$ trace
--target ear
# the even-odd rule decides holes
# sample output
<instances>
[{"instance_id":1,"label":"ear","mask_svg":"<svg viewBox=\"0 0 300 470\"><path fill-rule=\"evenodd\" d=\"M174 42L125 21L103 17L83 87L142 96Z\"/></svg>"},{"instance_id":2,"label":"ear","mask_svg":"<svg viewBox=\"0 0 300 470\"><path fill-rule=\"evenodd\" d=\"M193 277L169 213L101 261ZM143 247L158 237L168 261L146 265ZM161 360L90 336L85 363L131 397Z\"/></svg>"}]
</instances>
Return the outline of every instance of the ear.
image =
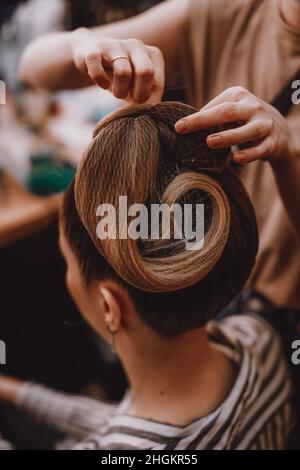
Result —
<instances>
[{"instance_id":1,"label":"ear","mask_svg":"<svg viewBox=\"0 0 300 470\"><path fill-rule=\"evenodd\" d=\"M116 292L111 286L105 285L101 283L99 287L100 291L100 298L101 308L104 313L104 320L106 325L111 333L116 333L119 329L121 324L122 318L122 308L120 300L119 300Z\"/></svg>"}]
</instances>

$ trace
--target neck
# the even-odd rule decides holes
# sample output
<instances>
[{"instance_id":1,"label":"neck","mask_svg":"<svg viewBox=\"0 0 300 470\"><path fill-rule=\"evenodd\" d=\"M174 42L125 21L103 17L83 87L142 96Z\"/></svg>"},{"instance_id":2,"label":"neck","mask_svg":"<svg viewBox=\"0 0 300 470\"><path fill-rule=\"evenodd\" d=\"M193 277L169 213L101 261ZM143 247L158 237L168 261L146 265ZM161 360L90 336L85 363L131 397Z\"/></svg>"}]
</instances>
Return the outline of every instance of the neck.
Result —
<instances>
[{"instance_id":1,"label":"neck","mask_svg":"<svg viewBox=\"0 0 300 470\"><path fill-rule=\"evenodd\" d=\"M148 340L149 332L139 336L143 338L141 344L134 344L131 339L123 343L120 356L127 373L133 394L133 403L129 413L136 416L169 423L176 425L184 425L201 416L207 415L216 408L228 393L232 385L233 378L232 367L226 358L209 343L205 329L200 329L185 334L178 338L170 340L163 340L159 338ZM217 384L221 379L221 385ZM178 404L185 404L179 407Z\"/></svg>"},{"instance_id":2,"label":"neck","mask_svg":"<svg viewBox=\"0 0 300 470\"><path fill-rule=\"evenodd\" d=\"M297 30L298 28L300 31L300 0L279 0L280 2L281 12L284 19L287 23L287 24L291 26Z\"/></svg>"}]
</instances>

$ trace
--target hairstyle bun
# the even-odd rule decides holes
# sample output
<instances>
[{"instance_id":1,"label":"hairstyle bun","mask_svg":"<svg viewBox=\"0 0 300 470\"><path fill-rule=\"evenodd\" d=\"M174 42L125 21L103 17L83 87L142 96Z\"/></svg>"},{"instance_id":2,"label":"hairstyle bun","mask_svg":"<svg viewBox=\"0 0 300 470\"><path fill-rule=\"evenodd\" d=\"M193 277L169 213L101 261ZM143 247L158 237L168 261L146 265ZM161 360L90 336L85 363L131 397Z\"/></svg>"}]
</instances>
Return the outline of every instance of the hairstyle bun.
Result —
<instances>
[{"instance_id":1,"label":"hairstyle bun","mask_svg":"<svg viewBox=\"0 0 300 470\"><path fill-rule=\"evenodd\" d=\"M177 134L174 127L177 120L195 112L194 108L178 103L162 103L155 106L144 105L124 108L103 120L95 128L93 141L87 150L79 166L75 181L75 200L78 213L85 227L98 250L119 276L129 284L144 291L153 292L171 292L191 286L205 277L215 266L222 254L227 241L230 227L230 208L228 200L221 186L213 175L222 172L228 164L230 149L211 151L206 144L206 139L212 130L185 135ZM96 210L99 204L108 203L118 208L118 199L121 194L127 196L129 204L141 203L147 206L153 202L171 205L183 202L190 194L194 194L193 203L201 193L210 206L210 220L206 228L203 248L189 251L185 249L184 241L180 244L174 240L159 240L154 243L129 238L101 240L96 235Z\"/></svg>"}]
</instances>

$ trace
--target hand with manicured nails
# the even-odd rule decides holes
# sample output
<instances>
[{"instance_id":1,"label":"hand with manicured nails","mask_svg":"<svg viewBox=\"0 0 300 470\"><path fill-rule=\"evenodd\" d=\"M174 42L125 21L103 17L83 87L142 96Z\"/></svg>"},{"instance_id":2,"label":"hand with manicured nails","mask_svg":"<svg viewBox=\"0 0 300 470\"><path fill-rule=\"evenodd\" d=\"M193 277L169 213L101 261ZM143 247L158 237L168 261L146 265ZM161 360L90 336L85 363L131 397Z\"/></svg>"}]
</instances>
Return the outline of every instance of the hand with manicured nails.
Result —
<instances>
[{"instance_id":1,"label":"hand with manicured nails","mask_svg":"<svg viewBox=\"0 0 300 470\"><path fill-rule=\"evenodd\" d=\"M134 39L112 39L100 36L96 33L84 28L74 31L71 43L71 51L74 63L77 69L83 73L88 75L93 82L104 89L109 89L116 98L122 99L132 103L149 103L154 104L161 101L164 89L164 81L165 77L163 56L161 52L158 48L144 45L142 41Z\"/></svg>"},{"instance_id":2,"label":"hand with manicured nails","mask_svg":"<svg viewBox=\"0 0 300 470\"><path fill-rule=\"evenodd\" d=\"M287 121L274 107L260 99L242 87L238 86L227 89L210 102L198 112L176 123L176 132L184 134L219 125L233 126L227 130L211 135L207 139L207 144L210 148L216 149L236 146L240 147L233 153L233 158L236 163L245 164L258 160L266 160L273 162L286 157L292 153L292 133Z\"/></svg>"}]
</instances>

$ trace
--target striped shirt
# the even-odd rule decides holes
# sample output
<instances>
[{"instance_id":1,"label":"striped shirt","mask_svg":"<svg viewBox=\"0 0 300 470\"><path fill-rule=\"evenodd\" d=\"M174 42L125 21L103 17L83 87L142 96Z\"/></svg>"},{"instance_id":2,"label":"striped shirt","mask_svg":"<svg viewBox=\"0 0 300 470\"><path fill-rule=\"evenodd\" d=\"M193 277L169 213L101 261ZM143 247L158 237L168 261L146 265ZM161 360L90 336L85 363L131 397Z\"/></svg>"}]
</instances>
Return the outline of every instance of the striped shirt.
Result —
<instances>
[{"instance_id":1,"label":"striped shirt","mask_svg":"<svg viewBox=\"0 0 300 470\"><path fill-rule=\"evenodd\" d=\"M19 398L19 406L35 416L44 423L64 434L67 439L57 444L57 448L65 448L97 450L133 450L137 449L170 450L233 449L284 449L292 423L290 403L291 385L279 338L270 325L255 314L228 317L220 321L213 321L208 324L209 335L215 346L237 365L238 371L236 380L228 396L218 408L210 414L181 427L127 415L132 398L129 390L119 405L110 405L84 397L68 396L31 383L26 383L22 388Z\"/></svg>"}]
</instances>

